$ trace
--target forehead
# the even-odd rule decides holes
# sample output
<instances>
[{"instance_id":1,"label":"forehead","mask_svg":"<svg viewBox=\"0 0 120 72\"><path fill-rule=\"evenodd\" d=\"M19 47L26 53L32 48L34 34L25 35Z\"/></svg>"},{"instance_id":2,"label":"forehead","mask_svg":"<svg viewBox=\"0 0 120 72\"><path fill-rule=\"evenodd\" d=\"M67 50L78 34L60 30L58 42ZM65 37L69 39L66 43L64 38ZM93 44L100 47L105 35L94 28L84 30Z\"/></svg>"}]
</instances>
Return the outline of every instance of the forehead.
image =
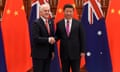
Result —
<instances>
[{"instance_id":1,"label":"forehead","mask_svg":"<svg viewBox=\"0 0 120 72\"><path fill-rule=\"evenodd\" d=\"M47 6L43 7L43 10L49 10L51 9Z\"/></svg>"},{"instance_id":2,"label":"forehead","mask_svg":"<svg viewBox=\"0 0 120 72\"><path fill-rule=\"evenodd\" d=\"M65 11L73 11L75 9L71 8L65 8L64 12Z\"/></svg>"}]
</instances>

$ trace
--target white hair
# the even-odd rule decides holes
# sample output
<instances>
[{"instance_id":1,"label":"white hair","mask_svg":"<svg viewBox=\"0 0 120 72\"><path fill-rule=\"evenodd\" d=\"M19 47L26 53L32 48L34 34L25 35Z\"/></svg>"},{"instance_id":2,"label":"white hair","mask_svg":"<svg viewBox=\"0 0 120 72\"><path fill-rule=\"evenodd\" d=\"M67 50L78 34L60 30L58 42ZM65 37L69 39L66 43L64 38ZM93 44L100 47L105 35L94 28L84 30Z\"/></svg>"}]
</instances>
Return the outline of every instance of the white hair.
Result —
<instances>
[{"instance_id":1,"label":"white hair","mask_svg":"<svg viewBox=\"0 0 120 72\"><path fill-rule=\"evenodd\" d=\"M50 5L47 3L40 5L40 11L43 11L44 8L47 7L50 9Z\"/></svg>"}]
</instances>

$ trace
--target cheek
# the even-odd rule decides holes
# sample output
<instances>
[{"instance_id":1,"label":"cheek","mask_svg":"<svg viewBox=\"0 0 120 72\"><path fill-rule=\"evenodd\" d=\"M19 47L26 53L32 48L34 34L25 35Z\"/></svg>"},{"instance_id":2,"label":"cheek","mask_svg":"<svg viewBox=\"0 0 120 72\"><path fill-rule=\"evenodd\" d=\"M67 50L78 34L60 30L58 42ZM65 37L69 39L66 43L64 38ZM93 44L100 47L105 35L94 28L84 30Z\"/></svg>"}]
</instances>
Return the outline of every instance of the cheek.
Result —
<instances>
[{"instance_id":1,"label":"cheek","mask_svg":"<svg viewBox=\"0 0 120 72\"><path fill-rule=\"evenodd\" d=\"M68 17L69 16L73 15L71 13L67 13Z\"/></svg>"},{"instance_id":2,"label":"cheek","mask_svg":"<svg viewBox=\"0 0 120 72\"><path fill-rule=\"evenodd\" d=\"M72 15L72 12L67 12L68 15Z\"/></svg>"},{"instance_id":3,"label":"cheek","mask_svg":"<svg viewBox=\"0 0 120 72\"><path fill-rule=\"evenodd\" d=\"M49 15L49 13L46 13L45 16L48 17Z\"/></svg>"},{"instance_id":4,"label":"cheek","mask_svg":"<svg viewBox=\"0 0 120 72\"><path fill-rule=\"evenodd\" d=\"M71 13L67 12L66 11L65 15L69 15Z\"/></svg>"}]
</instances>

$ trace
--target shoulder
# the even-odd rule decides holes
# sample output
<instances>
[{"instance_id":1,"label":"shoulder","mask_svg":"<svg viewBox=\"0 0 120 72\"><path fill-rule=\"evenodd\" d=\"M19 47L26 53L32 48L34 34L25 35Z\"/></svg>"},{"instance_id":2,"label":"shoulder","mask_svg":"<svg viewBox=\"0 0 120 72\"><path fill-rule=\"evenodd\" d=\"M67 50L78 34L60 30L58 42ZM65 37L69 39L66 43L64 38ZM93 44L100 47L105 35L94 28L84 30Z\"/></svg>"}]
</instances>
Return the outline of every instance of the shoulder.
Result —
<instances>
[{"instance_id":1,"label":"shoulder","mask_svg":"<svg viewBox=\"0 0 120 72\"><path fill-rule=\"evenodd\" d=\"M64 19L62 19L55 24L60 25L64 23Z\"/></svg>"},{"instance_id":2,"label":"shoulder","mask_svg":"<svg viewBox=\"0 0 120 72\"><path fill-rule=\"evenodd\" d=\"M35 22L32 23L37 24L44 24L44 21L40 18L33 21Z\"/></svg>"},{"instance_id":3,"label":"shoulder","mask_svg":"<svg viewBox=\"0 0 120 72\"><path fill-rule=\"evenodd\" d=\"M81 23L80 20L74 19L75 18L71 19L74 21L72 22Z\"/></svg>"},{"instance_id":4,"label":"shoulder","mask_svg":"<svg viewBox=\"0 0 120 72\"><path fill-rule=\"evenodd\" d=\"M40 23L38 22L42 20L40 19L35 19L33 23Z\"/></svg>"},{"instance_id":5,"label":"shoulder","mask_svg":"<svg viewBox=\"0 0 120 72\"><path fill-rule=\"evenodd\" d=\"M73 19L73 23L76 25L81 25L81 21L76 19Z\"/></svg>"}]
</instances>

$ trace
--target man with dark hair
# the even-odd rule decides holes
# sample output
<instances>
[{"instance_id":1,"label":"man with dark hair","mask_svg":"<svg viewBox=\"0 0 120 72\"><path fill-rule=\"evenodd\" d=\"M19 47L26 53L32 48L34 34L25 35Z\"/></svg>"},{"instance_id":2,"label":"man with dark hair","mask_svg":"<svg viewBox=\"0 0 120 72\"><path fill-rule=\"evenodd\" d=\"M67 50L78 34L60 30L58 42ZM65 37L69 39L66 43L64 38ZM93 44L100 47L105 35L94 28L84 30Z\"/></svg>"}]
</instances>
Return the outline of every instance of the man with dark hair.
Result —
<instances>
[{"instance_id":1,"label":"man with dark hair","mask_svg":"<svg viewBox=\"0 0 120 72\"><path fill-rule=\"evenodd\" d=\"M80 72L80 58L81 54L83 55L85 54L81 52L84 52L84 32L82 27L80 21L77 20L73 18L74 8L71 4L66 4L63 9L64 13L64 19L63 19L57 23L56 34L55 32L56 38L56 40L60 40L60 55L62 66L62 72L70 72L70 67L72 68L72 72Z\"/></svg>"}]
</instances>

